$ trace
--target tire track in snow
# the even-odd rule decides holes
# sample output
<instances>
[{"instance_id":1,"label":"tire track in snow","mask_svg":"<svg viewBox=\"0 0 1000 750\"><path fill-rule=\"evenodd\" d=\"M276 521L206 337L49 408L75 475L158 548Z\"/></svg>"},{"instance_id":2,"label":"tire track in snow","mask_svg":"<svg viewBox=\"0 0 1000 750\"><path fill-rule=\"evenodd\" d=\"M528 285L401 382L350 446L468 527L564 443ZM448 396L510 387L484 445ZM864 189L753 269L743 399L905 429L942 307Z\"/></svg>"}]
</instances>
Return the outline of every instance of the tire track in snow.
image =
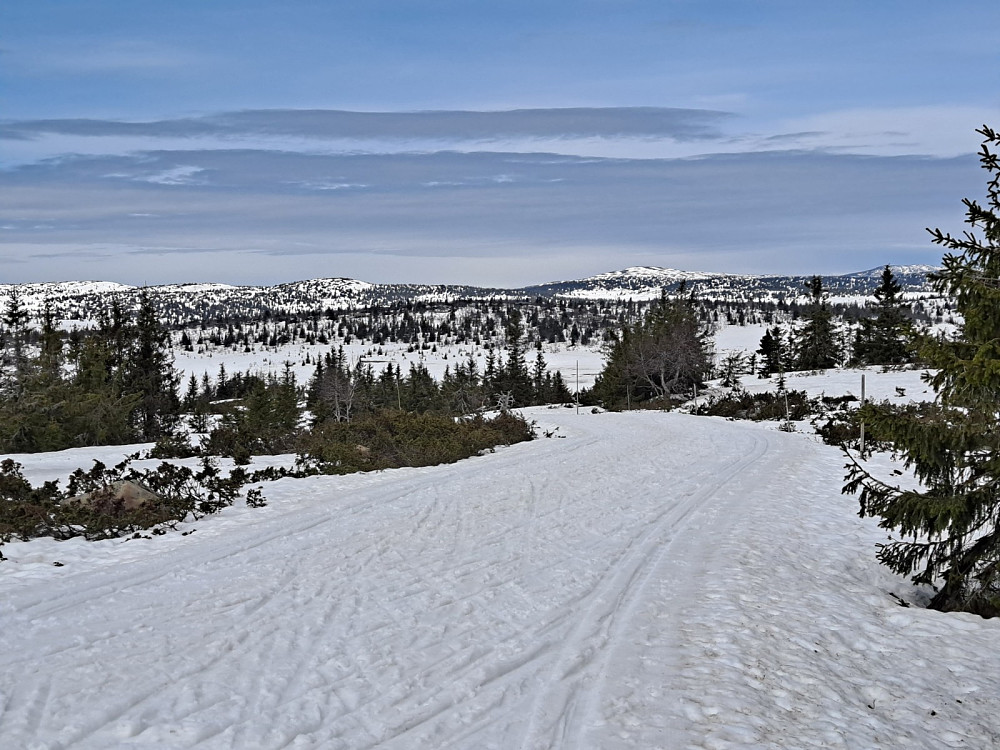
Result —
<instances>
[{"instance_id":1,"label":"tire track in snow","mask_svg":"<svg viewBox=\"0 0 1000 750\"><path fill-rule=\"evenodd\" d=\"M607 664L623 631L627 626L637 602L641 600L653 574L665 562L674 539L684 528L693 514L737 476L765 456L769 446L763 434L750 434L752 443L747 454L720 474L704 473L703 478L710 479L703 488L663 511L630 545L630 549L618 560L614 569L587 596L579 622L561 648L556 663L551 669L540 701L536 700L523 737L518 746L524 750L576 749L586 747L585 736L599 710L598 704Z\"/></svg>"},{"instance_id":2,"label":"tire track in snow","mask_svg":"<svg viewBox=\"0 0 1000 750\"><path fill-rule=\"evenodd\" d=\"M86 709L69 732L58 732L48 703L38 703L42 726L16 729L10 736L58 746L69 740L80 748L145 747L275 748L298 745L329 748L514 747L546 729L541 714L526 734L525 721L533 706L555 705L565 723L562 743L586 739L577 722L600 698L581 683L599 676L659 560L651 557L672 523L679 529L699 499L682 495L690 480L668 490L642 486L658 481L664 453L685 444L656 414L606 418L623 421L610 442L598 417L563 418L574 427L570 439L530 444L453 466L388 473L358 481L357 496L321 504L315 500L233 528L224 535L190 540L126 571L95 570L18 593L20 625L42 624L54 636L43 644L51 649L64 622L79 628L78 645L45 654L69 679L53 680L52 698L66 706L86 679L103 677L91 662L106 660L110 675L78 699ZM353 486L347 479L284 484L289 493ZM559 670L566 674L576 714L563 704ZM577 663L567 644L591 648L590 657ZM27 678L18 695L40 686L45 676ZM672 457L666 463L682 473L684 460ZM662 508L663 494L680 499Z\"/></svg>"}]
</instances>

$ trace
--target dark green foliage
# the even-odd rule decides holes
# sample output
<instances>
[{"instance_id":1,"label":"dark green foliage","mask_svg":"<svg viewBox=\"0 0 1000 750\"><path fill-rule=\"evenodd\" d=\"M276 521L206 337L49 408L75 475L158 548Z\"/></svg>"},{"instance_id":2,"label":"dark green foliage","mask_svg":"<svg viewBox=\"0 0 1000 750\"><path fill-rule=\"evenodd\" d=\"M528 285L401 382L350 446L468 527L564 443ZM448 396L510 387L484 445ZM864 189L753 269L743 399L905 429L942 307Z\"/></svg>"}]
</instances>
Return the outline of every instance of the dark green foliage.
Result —
<instances>
[{"instance_id":1,"label":"dark green foliage","mask_svg":"<svg viewBox=\"0 0 1000 750\"><path fill-rule=\"evenodd\" d=\"M196 519L231 505L247 477L234 472L226 478L206 459L199 470L165 463L153 470L136 470L130 467L131 458L111 468L96 460L90 471L76 470L68 479L66 492L60 492L56 483L49 482L35 489L22 476L19 465L9 459L0 464L0 544L13 538L26 539L43 536L65 539L80 536L90 540L114 538L173 525L185 519ZM130 480L158 495L158 503L127 510L121 501L114 499L108 487L117 480ZM84 493L92 493L87 504L59 502Z\"/></svg>"},{"instance_id":2,"label":"dark green foliage","mask_svg":"<svg viewBox=\"0 0 1000 750\"><path fill-rule=\"evenodd\" d=\"M722 359L719 364L718 373L720 380L720 386L726 388L733 388L739 386L739 377L746 372L747 363L745 355L741 352L729 352Z\"/></svg>"},{"instance_id":3,"label":"dark green foliage","mask_svg":"<svg viewBox=\"0 0 1000 750\"><path fill-rule=\"evenodd\" d=\"M862 419L859 410L855 405L858 399L851 395L834 398L824 396L820 401L819 415L813 420L814 429L826 444L847 448L859 448L860 444ZM890 450L891 446L873 436L869 428L865 435L865 453L875 450Z\"/></svg>"},{"instance_id":4,"label":"dark green foliage","mask_svg":"<svg viewBox=\"0 0 1000 750\"><path fill-rule=\"evenodd\" d=\"M855 336L853 358L855 365L900 365L912 362L915 356L913 326L903 309L900 297L902 289L888 265L884 268L880 284L874 291L877 303L875 316L862 319Z\"/></svg>"},{"instance_id":5,"label":"dark green foliage","mask_svg":"<svg viewBox=\"0 0 1000 750\"><path fill-rule=\"evenodd\" d=\"M27 356L25 351L27 334L28 313L15 286L9 288L7 303L2 320L6 332L5 341L7 348L3 363L9 371L9 380L3 384L5 390L15 395L23 388L23 382L28 366Z\"/></svg>"},{"instance_id":6,"label":"dark green foliage","mask_svg":"<svg viewBox=\"0 0 1000 750\"><path fill-rule=\"evenodd\" d=\"M272 378L267 381L259 381L251 392L237 404L233 404L221 418L218 424L203 442L201 448L202 454L228 456L234 458L238 464L248 463L252 455L271 455L293 451L296 442L301 414L298 401L298 392L292 372L287 366L281 379Z\"/></svg>"},{"instance_id":7,"label":"dark green foliage","mask_svg":"<svg viewBox=\"0 0 1000 750\"><path fill-rule=\"evenodd\" d=\"M253 488L247 491L245 503L249 507L255 508L266 507L267 501L260 488Z\"/></svg>"},{"instance_id":8,"label":"dark green foliage","mask_svg":"<svg viewBox=\"0 0 1000 750\"><path fill-rule=\"evenodd\" d=\"M177 394L178 378L172 366L168 334L159 321L148 293L143 289L139 299L140 305L134 327L134 340L122 364L125 392L139 395L137 406L133 415L139 434L143 440L155 440L175 425L180 406Z\"/></svg>"},{"instance_id":9,"label":"dark green foliage","mask_svg":"<svg viewBox=\"0 0 1000 750\"><path fill-rule=\"evenodd\" d=\"M833 321L833 312L828 303L821 276L813 276L807 286L811 299L811 305L805 317L805 324L795 333L794 348L794 367L799 370L816 370L836 367L841 359L841 348L838 341L837 329Z\"/></svg>"},{"instance_id":10,"label":"dark green foliage","mask_svg":"<svg viewBox=\"0 0 1000 750\"><path fill-rule=\"evenodd\" d=\"M517 407L530 405L540 402L536 399L537 391L533 386L526 359L524 343L522 338L521 317L520 312L515 309L511 311L506 328L507 358L492 384L494 393L511 395L511 406Z\"/></svg>"},{"instance_id":11,"label":"dark green foliage","mask_svg":"<svg viewBox=\"0 0 1000 750\"><path fill-rule=\"evenodd\" d=\"M328 421L302 436L299 449L299 464L304 467L315 467L324 472L337 474L412 466L425 466L453 462L492 449L497 445L516 443L533 438L533 429L523 418L507 413L489 419L479 416L457 420L442 415L384 411L349 423Z\"/></svg>"},{"instance_id":12,"label":"dark green foliage","mask_svg":"<svg viewBox=\"0 0 1000 750\"><path fill-rule=\"evenodd\" d=\"M23 476L21 472L21 465L10 459L5 459L0 464L0 542L7 541L13 537L26 538L36 536L38 531L47 527L49 517L55 508L58 489L54 483L47 483L40 488L33 488Z\"/></svg>"},{"instance_id":13,"label":"dark green foliage","mask_svg":"<svg viewBox=\"0 0 1000 750\"><path fill-rule=\"evenodd\" d=\"M684 295L682 288L677 299L668 299L665 294L640 323L623 328L621 337L612 342L604 370L597 378L590 397L602 403L608 408L622 408L635 403L654 399L661 401L674 394L690 393L694 387L700 386L711 368L708 335L706 328L697 316L693 298Z\"/></svg>"},{"instance_id":14,"label":"dark green foliage","mask_svg":"<svg viewBox=\"0 0 1000 750\"><path fill-rule=\"evenodd\" d=\"M366 373L359 368L352 371L342 348L328 352L323 359L317 362L315 372L308 388L307 405L312 412L316 424L331 419L338 421L350 421L357 410L365 410L374 394L372 392L374 383L370 381L370 370Z\"/></svg>"},{"instance_id":15,"label":"dark green foliage","mask_svg":"<svg viewBox=\"0 0 1000 750\"><path fill-rule=\"evenodd\" d=\"M510 394L511 406L525 406L566 401L570 396L560 375L547 372L544 363L536 361L534 370L529 372L526 362L520 319L516 311L509 316L507 328L508 351L506 360L501 360L494 350L489 350L485 371L481 373L474 357L447 367L441 382L437 383L422 362L411 363L408 374L390 362L376 378L369 364L360 362L352 369L348 364L342 350L332 351L318 362L307 391L307 405L313 416L313 425L329 421L350 422L388 410L461 416L476 413L494 406L499 394Z\"/></svg>"},{"instance_id":16,"label":"dark green foliage","mask_svg":"<svg viewBox=\"0 0 1000 750\"><path fill-rule=\"evenodd\" d=\"M29 356L23 345L28 333L26 315L14 292L6 316L5 384L0 390L0 452L33 452L59 450L70 447L104 444L117 444L156 439L172 431L180 407L176 394L176 377L170 359L165 332L156 319L149 298L143 294L137 323L133 324L115 299L107 314L102 315L98 329L73 339L68 353L64 351L62 334L57 330L51 305L47 303L42 315L37 354ZM63 372L68 358L71 375Z\"/></svg>"},{"instance_id":17,"label":"dark green foliage","mask_svg":"<svg viewBox=\"0 0 1000 750\"><path fill-rule=\"evenodd\" d=\"M846 412L828 416L822 421L815 424L816 431L826 444L845 447L857 445L861 436L860 421L856 412Z\"/></svg>"},{"instance_id":18,"label":"dark green foliage","mask_svg":"<svg viewBox=\"0 0 1000 750\"><path fill-rule=\"evenodd\" d=\"M179 434L168 434L159 438L149 453L149 458L166 459L188 458L201 455L200 447L191 444L187 437Z\"/></svg>"},{"instance_id":19,"label":"dark green foliage","mask_svg":"<svg viewBox=\"0 0 1000 750\"><path fill-rule=\"evenodd\" d=\"M914 582L939 587L929 606L941 610L965 610L988 616L1000 614L1000 373L1000 167L994 150L1000 137L984 125L981 162L990 175L985 207L966 198L966 221L973 229L958 238L933 229L933 241L951 251L943 257L943 270L930 276L936 291L953 297L964 322L955 338L926 338L920 354L935 371L928 379L938 394L938 402L896 408L870 403L860 414L875 437L887 441L922 483L918 489L904 489L875 478L858 458L851 457L844 492L859 493L861 515L879 517L880 525L898 537L881 547L877 557L895 572L911 576Z\"/></svg>"},{"instance_id":20,"label":"dark green foliage","mask_svg":"<svg viewBox=\"0 0 1000 750\"><path fill-rule=\"evenodd\" d=\"M746 419L755 421L788 419L796 421L805 419L814 411L805 391L767 392L752 394L744 390L739 389L722 395L713 397L698 405L693 413L705 416L719 416L734 419Z\"/></svg>"},{"instance_id":21,"label":"dark green foliage","mask_svg":"<svg viewBox=\"0 0 1000 750\"><path fill-rule=\"evenodd\" d=\"M757 352L760 356L760 364L759 373L760 377L768 377L776 373L789 369L789 350L785 336L780 326L774 326L767 329L761 340Z\"/></svg>"},{"instance_id":22,"label":"dark green foliage","mask_svg":"<svg viewBox=\"0 0 1000 750\"><path fill-rule=\"evenodd\" d=\"M479 375L478 368L475 358L470 356L467 362L456 364L454 368L450 366L446 368L440 387L442 404L447 413L458 415L477 413L483 410L488 405L488 395Z\"/></svg>"},{"instance_id":23,"label":"dark green foliage","mask_svg":"<svg viewBox=\"0 0 1000 750\"><path fill-rule=\"evenodd\" d=\"M401 385L401 403L403 410L419 413L437 412L444 411L439 387L424 364L411 364L409 373Z\"/></svg>"}]
</instances>

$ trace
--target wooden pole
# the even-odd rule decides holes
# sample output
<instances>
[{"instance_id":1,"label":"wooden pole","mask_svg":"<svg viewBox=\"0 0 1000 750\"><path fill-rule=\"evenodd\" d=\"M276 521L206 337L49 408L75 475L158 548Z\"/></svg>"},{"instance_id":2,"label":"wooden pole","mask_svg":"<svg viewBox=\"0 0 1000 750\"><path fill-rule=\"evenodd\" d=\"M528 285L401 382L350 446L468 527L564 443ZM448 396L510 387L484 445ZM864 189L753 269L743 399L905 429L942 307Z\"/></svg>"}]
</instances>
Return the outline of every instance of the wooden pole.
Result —
<instances>
[{"instance_id":1,"label":"wooden pole","mask_svg":"<svg viewBox=\"0 0 1000 750\"><path fill-rule=\"evenodd\" d=\"M864 373L861 374L861 406L865 406L866 396L866 378ZM863 456L865 448L865 425L863 420L860 425L860 452Z\"/></svg>"}]
</instances>

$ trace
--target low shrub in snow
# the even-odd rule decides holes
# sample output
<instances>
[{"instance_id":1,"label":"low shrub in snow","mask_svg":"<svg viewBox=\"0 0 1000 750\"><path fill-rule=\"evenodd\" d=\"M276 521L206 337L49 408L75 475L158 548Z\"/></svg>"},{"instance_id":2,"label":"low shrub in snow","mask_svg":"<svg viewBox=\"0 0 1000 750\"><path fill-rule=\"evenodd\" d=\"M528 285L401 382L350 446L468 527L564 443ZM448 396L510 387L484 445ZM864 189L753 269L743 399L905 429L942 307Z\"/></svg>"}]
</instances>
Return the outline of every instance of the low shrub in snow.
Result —
<instances>
[{"instance_id":1,"label":"low shrub in snow","mask_svg":"<svg viewBox=\"0 0 1000 750\"><path fill-rule=\"evenodd\" d=\"M137 470L131 467L131 457L110 469L97 460L89 471L78 469L69 476L66 491L60 491L56 482L47 482L40 487L32 487L22 474L20 465L9 458L0 464L0 544L13 538L26 539L42 536L64 539L79 537L94 540L120 537L152 529L159 532L184 520L201 518L232 504L249 476L244 472L224 476L210 460L203 460L198 472L188 467L164 463L152 470ZM149 491L156 499L133 508L110 492L112 486L123 481L132 482Z\"/></svg>"},{"instance_id":2,"label":"low shrub in snow","mask_svg":"<svg viewBox=\"0 0 1000 750\"><path fill-rule=\"evenodd\" d=\"M766 420L789 420L798 421L806 418L815 411L815 407L804 391L766 392L753 394L741 389L712 397L694 409L695 414L706 416L720 416L732 419L747 419L755 421Z\"/></svg>"},{"instance_id":3,"label":"low shrub in snow","mask_svg":"<svg viewBox=\"0 0 1000 750\"><path fill-rule=\"evenodd\" d=\"M510 413L502 413L492 418L477 416L458 420L441 415L391 411L382 412L351 422L326 421L300 438L298 467L336 474L410 466L424 466L454 462L492 449L496 446L531 440L534 436L533 428L524 418Z\"/></svg>"}]
</instances>

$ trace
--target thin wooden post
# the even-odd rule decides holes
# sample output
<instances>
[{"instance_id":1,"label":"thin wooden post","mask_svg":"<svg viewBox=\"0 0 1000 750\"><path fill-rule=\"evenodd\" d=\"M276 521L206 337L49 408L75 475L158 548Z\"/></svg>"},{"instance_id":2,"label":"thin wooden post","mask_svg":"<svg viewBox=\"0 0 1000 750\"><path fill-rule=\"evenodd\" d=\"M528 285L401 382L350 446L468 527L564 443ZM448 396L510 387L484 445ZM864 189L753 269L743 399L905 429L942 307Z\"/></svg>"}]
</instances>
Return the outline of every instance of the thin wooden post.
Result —
<instances>
[{"instance_id":1,"label":"thin wooden post","mask_svg":"<svg viewBox=\"0 0 1000 750\"><path fill-rule=\"evenodd\" d=\"M863 456L865 448L865 425L864 421L861 421L860 428L860 452ZM861 406L865 406L866 396L866 378L864 373L861 374Z\"/></svg>"}]
</instances>

